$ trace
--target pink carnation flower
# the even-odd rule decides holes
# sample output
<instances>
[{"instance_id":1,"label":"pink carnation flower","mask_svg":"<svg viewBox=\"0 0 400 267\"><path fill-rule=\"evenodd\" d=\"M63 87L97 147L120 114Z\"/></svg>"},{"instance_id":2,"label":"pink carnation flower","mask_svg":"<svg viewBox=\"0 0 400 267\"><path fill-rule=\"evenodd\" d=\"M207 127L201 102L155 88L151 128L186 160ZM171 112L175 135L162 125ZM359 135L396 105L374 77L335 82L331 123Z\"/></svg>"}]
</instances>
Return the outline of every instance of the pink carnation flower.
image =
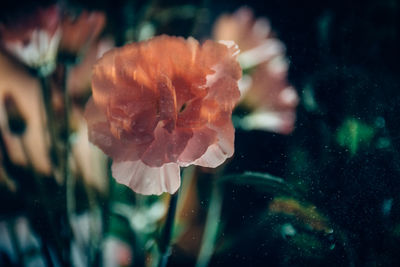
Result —
<instances>
[{"instance_id":1,"label":"pink carnation flower","mask_svg":"<svg viewBox=\"0 0 400 267\"><path fill-rule=\"evenodd\" d=\"M237 46L232 42L224 44L208 41L201 45L193 38L185 39L176 37L160 36L144 42L131 44L107 52L94 67L92 77L93 98L88 102L85 115L88 123L90 141L100 147L105 153L113 158L112 172L117 181L130 187L136 192L143 194L160 194L164 192L174 193L180 187L180 167L187 166L192 164L207 167L217 167L234 154L234 130L231 120L232 111L240 96L237 83L241 75L241 69L235 58L238 52Z\"/></svg>"},{"instance_id":2,"label":"pink carnation flower","mask_svg":"<svg viewBox=\"0 0 400 267\"><path fill-rule=\"evenodd\" d=\"M277 39L271 29L268 21L263 18L255 19L251 10L247 8L241 8L232 15L224 15L219 18L215 24L214 29L214 38L218 40L232 40L237 43L241 51L238 57L238 59L243 69L248 69L252 70L249 74L244 76L240 83L240 88L242 95L241 104L254 111L251 115L243 121L249 128L254 128L265 129L276 132L286 134L290 133L294 129L295 116L295 112L298 102L298 96L296 91L287 81L288 64L285 55L285 48L281 41Z\"/></svg>"}]
</instances>

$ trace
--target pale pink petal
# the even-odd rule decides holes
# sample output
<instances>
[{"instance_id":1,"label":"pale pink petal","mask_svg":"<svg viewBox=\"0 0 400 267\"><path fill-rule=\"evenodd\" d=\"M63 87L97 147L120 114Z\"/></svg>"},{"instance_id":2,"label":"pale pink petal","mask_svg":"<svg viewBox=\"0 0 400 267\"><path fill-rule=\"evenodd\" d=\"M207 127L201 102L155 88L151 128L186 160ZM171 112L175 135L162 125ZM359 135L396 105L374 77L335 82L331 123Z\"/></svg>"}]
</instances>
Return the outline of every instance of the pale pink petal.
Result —
<instances>
[{"instance_id":1,"label":"pale pink petal","mask_svg":"<svg viewBox=\"0 0 400 267\"><path fill-rule=\"evenodd\" d=\"M193 137L189 140L185 149L178 158L178 162L180 166L187 166L192 164L204 154L207 150L209 146L213 144L218 140L216 140L217 132L207 127L202 127L204 128L194 130Z\"/></svg>"},{"instance_id":2,"label":"pale pink petal","mask_svg":"<svg viewBox=\"0 0 400 267\"><path fill-rule=\"evenodd\" d=\"M214 168L222 164L225 160L233 155L234 151L234 129L232 124L230 121L223 126L215 129L218 132L217 137L218 141L210 146L209 146L207 150L200 158L196 160L193 164L200 166Z\"/></svg>"},{"instance_id":3,"label":"pale pink petal","mask_svg":"<svg viewBox=\"0 0 400 267\"><path fill-rule=\"evenodd\" d=\"M243 69L252 69L251 74L243 79L240 84L241 95L241 103L246 109L254 112L263 111L262 116L255 114L252 117L243 119L243 124L245 128L270 130L276 132L287 134L291 132L294 128L295 116L295 109L298 103L298 96L296 90L290 86L287 78L289 65L285 55L285 47L283 43L276 38L268 22L265 18L255 19L252 11L248 8L241 8L231 15L223 15L216 23L214 29L214 37L218 40L222 39L235 41L241 49L238 59ZM210 76L210 80L215 77Z\"/></svg>"},{"instance_id":4,"label":"pale pink petal","mask_svg":"<svg viewBox=\"0 0 400 267\"><path fill-rule=\"evenodd\" d=\"M180 185L180 169L178 164L174 163L167 163L159 167L150 167L139 160L137 161L133 161L113 162L112 167L112 175L118 182L127 186L137 193L148 195L154 194L155 195L159 195L165 192L172 194L176 192Z\"/></svg>"}]
</instances>

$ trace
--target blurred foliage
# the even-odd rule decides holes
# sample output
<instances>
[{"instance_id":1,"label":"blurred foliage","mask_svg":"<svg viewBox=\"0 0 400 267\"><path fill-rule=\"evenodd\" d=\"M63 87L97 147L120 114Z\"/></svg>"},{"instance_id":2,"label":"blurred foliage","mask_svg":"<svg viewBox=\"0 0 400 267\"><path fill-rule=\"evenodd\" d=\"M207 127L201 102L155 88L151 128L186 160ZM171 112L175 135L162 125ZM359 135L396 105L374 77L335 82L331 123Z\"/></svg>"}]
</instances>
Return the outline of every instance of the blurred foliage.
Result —
<instances>
[{"instance_id":1,"label":"blurred foliage","mask_svg":"<svg viewBox=\"0 0 400 267\"><path fill-rule=\"evenodd\" d=\"M374 135L374 128L360 122L355 119L346 119L343 123L339 128L337 132L337 141L339 145L346 148L350 151L351 155L354 155L362 145L367 146L371 141Z\"/></svg>"},{"instance_id":2,"label":"blurred foliage","mask_svg":"<svg viewBox=\"0 0 400 267\"><path fill-rule=\"evenodd\" d=\"M315 206L310 204L306 205L300 203L294 199L290 198L282 197L275 197L269 205L269 210L273 213L281 213L295 217L298 220L308 226L312 229L318 231L322 231L326 233L332 232L332 229L330 228L326 218L317 211Z\"/></svg>"}]
</instances>

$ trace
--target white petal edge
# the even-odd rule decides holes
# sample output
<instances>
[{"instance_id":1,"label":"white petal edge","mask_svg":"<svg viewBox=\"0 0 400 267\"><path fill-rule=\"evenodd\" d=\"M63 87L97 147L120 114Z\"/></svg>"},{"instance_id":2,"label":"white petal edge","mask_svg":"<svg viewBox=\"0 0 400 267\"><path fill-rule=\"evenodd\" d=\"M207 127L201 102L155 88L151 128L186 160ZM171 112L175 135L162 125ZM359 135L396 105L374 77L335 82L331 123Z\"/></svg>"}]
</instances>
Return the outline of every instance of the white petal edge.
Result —
<instances>
[{"instance_id":1,"label":"white petal edge","mask_svg":"<svg viewBox=\"0 0 400 267\"><path fill-rule=\"evenodd\" d=\"M112 175L118 182L127 186L137 193L145 195L159 195L165 192L172 194L176 192L180 185L180 168L178 164L174 163L169 163L165 164L160 167L151 167L145 164L140 160L135 161L129 161L113 162L112 167Z\"/></svg>"},{"instance_id":2,"label":"white petal edge","mask_svg":"<svg viewBox=\"0 0 400 267\"><path fill-rule=\"evenodd\" d=\"M192 164L204 167L215 168L224 163L226 159L231 157L233 154L234 150L233 146L230 142L219 136L219 141L216 143L209 146L205 153L198 159L193 162Z\"/></svg>"}]
</instances>

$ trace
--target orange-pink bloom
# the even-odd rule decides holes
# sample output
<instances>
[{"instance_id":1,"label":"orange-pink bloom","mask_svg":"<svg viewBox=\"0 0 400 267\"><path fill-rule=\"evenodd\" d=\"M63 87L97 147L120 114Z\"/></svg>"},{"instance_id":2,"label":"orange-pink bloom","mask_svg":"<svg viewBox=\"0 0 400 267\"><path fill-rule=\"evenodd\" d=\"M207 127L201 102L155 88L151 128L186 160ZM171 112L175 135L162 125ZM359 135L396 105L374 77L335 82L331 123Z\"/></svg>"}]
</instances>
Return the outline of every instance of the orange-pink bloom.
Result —
<instances>
[{"instance_id":1,"label":"orange-pink bloom","mask_svg":"<svg viewBox=\"0 0 400 267\"><path fill-rule=\"evenodd\" d=\"M16 19L5 24L0 24L0 34L1 44L4 49L25 64L30 67L36 68L50 64L54 64L61 35L61 32L59 22L59 10L57 6L51 6L46 8L39 8L32 13Z\"/></svg>"},{"instance_id":2,"label":"orange-pink bloom","mask_svg":"<svg viewBox=\"0 0 400 267\"><path fill-rule=\"evenodd\" d=\"M238 58L243 69L250 69L250 74L244 76L240 83L240 88L242 95L242 104L254 111L252 119L258 127L285 134L289 133L293 130L295 119L295 110L298 103L298 96L295 90L287 81L288 65L285 55L285 46L274 35L267 20L263 18L255 19L251 10L247 8L241 8L232 15L223 15L217 21L214 27L214 38L218 40L232 40L238 44L241 52Z\"/></svg>"},{"instance_id":3,"label":"orange-pink bloom","mask_svg":"<svg viewBox=\"0 0 400 267\"><path fill-rule=\"evenodd\" d=\"M89 46L99 35L105 26L106 18L105 14L102 12L92 11L94 12L83 11L78 17L74 17L67 15L63 18L62 25L62 29L63 33L60 45L60 49L68 53L73 54L79 54L83 50Z\"/></svg>"},{"instance_id":4,"label":"orange-pink bloom","mask_svg":"<svg viewBox=\"0 0 400 267\"><path fill-rule=\"evenodd\" d=\"M239 51L233 41L225 44L208 41L201 45L193 38L185 39L176 37L160 36L144 42L131 44L109 51L98 61L93 70L92 83L93 97L88 103L86 109L90 141L97 145L107 154L113 158L112 172L117 181L128 186L138 193L147 194L160 194L164 192L174 193L180 187L180 167L193 164L208 167L216 167L234 154L234 130L231 120L232 111L240 96L237 83L241 75L241 69L235 58Z\"/></svg>"}]
</instances>

